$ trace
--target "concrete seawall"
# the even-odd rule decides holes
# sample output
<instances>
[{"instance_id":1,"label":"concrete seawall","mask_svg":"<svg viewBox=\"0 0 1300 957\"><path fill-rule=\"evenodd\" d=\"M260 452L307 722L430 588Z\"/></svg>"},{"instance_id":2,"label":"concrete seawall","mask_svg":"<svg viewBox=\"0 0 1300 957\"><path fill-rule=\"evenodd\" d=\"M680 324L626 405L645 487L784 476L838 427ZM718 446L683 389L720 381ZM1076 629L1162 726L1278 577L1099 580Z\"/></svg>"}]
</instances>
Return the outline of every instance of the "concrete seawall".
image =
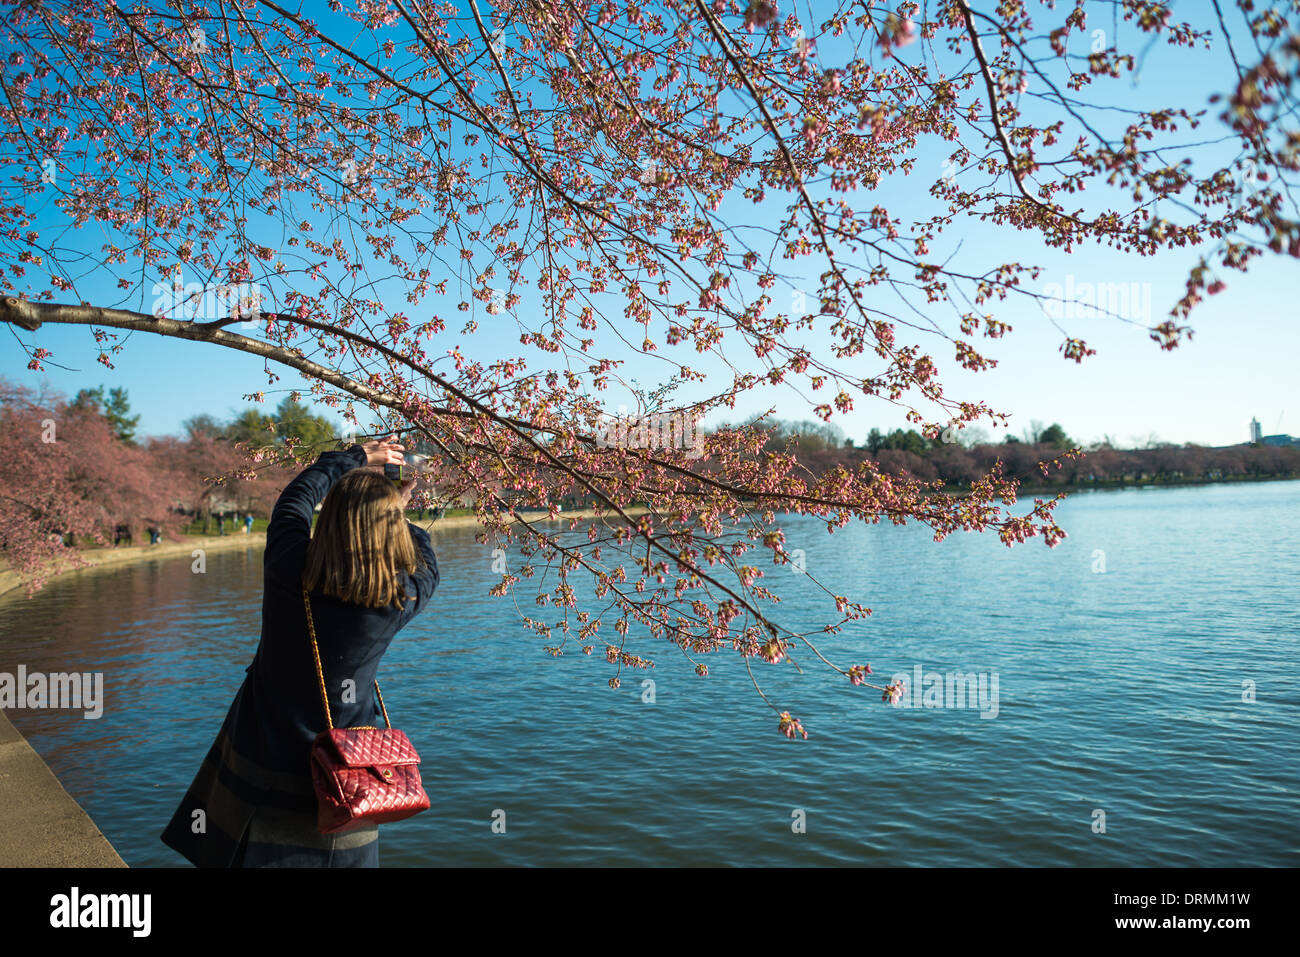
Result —
<instances>
[{"instance_id":1,"label":"concrete seawall","mask_svg":"<svg viewBox=\"0 0 1300 957\"><path fill-rule=\"evenodd\" d=\"M102 868L127 866L88 815L67 792L46 764L0 710L0 867L65 867Z\"/></svg>"}]
</instances>

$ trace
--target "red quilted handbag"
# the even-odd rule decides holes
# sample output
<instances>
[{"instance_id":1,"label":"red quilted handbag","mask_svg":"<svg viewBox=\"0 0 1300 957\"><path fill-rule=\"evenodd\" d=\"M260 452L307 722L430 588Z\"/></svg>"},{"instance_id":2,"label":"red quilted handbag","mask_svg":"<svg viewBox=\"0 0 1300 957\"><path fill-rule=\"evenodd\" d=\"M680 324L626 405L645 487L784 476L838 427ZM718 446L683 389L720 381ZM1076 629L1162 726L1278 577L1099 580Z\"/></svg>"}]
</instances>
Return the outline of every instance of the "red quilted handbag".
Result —
<instances>
[{"instance_id":1,"label":"red quilted handbag","mask_svg":"<svg viewBox=\"0 0 1300 957\"><path fill-rule=\"evenodd\" d=\"M364 727L334 728L327 695L307 589L303 593L316 667L328 728L317 736L311 749L311 771L318 802L317 828L323 833L335 833L364 825L395 822L430 808L430 800L422 785L418 767L420 758L405 733L392 727L376 680L375 688L387 728Z\"/></svg>"}]
</instances>

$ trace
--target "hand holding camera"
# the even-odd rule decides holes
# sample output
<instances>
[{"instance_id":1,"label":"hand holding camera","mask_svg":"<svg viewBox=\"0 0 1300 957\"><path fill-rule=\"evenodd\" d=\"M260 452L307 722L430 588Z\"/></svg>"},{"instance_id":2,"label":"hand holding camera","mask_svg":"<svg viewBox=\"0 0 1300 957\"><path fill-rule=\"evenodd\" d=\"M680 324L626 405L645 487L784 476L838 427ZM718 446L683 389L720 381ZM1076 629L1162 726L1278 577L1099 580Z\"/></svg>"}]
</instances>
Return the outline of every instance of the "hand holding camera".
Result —
<instances>
[{"instance_id":1,"label":"hand holding camera","mask_svg":"<svg viewBox=\"0 0 1300 957\"><path fill-rule=\"evenodd\" d=\"M397 442L397 436L393 434L386 439L378 439L367 442L362 445L367 455L367 466L382 466L386 477L397 485L402 498L403 508L407 507L417 479L427 470L430 463L427 456L414 453L406 455L404 451L405 446Z\"/></svg>"},{"instance_id":2,"label":"hand holding camera","mask_svg":"<svg viewBox=\"0 0 1300 957\"><path fill-rule=\"evenodd\" d=\"M386 439L374 439L362 444L362 448L366 453L368 466L383 465L386 470L391 465L400 466L404 461L404 445L398 443L396 435L392 434Z\"/></svg>"}]
</instances>

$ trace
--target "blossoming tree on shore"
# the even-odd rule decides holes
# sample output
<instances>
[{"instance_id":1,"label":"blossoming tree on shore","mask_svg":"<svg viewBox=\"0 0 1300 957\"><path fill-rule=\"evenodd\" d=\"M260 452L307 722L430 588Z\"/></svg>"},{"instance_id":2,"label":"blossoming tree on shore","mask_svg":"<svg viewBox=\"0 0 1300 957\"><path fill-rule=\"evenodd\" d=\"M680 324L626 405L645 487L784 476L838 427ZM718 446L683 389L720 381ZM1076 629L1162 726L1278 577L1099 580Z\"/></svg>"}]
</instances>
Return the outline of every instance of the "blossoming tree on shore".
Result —
<instances>
[{"instance_id":1,"label":"blossoming tree on shore","mask_svg":"<svg viewBox=\"0 0 1300 957\"><path fill-rule=\"evenodd\" d=\"M1100 245L1138 257L1193 247L1201 256L1150 337L1167 350L1189 337L1191 310L1264 255L1300 256L1300 217L1291 191L1300 151L1293 97L1300 57L1293 5L1217 4L1204 23L1181 23L1157 0L1116 0L1097 23L1089 6L967 2L810 4L814 21L783 0L663 0L656 4L511 0L330 2L317 16L268 0L169 6L116 0L13 5L0 12L7 45L0 136L9 177L0 211L1 312L38 369L58 359L41 339L51 324L86 325L105 366L134 333L189 339L262 357L270 389L291 369L307 381L301 388L361 427L360 409L438 453L438 489L473 502L485 541L515 541L526 564L502 573L498 595L543 580L527 623L554 654L602 647L617 670L647 666L656 643L669 642L707 675L706 655L732 649L752 665L809 656L891 700L899 688L871 683L869 665L824 659L815 640L869 614L862 597L825 590L826 624L814 633L784 625L763 571L789 562L782 516L815 515L832 532L851 523L922 521L941 539L955 530L992 530L1006 543L1061 540L1051 500L1018 507L1015 483L995 468L957 496L873 466L803 473L797 447L771 453L760 426L692 433L692 442L630 440L615 411L694 423L758 393L795 397L826 422L864 402L893 403L930 438L1003 415L976 399L948 395L940 368L991 368L980 343L1012 332L999 313L1014 298L1035 299L1036 264L1012 260L992 238L1023 234L1048 250ZM1128 84L1152 45L1219 52L1221 100L1141 104ZM1062 361L1084 362L1094 348L1060 323ZM563 500L580 498L599 519L555 525ZM770 700L785 735L805 734L800 720ZM982 241L956 255L964 234Z\"/></svg>"}]
</instances>

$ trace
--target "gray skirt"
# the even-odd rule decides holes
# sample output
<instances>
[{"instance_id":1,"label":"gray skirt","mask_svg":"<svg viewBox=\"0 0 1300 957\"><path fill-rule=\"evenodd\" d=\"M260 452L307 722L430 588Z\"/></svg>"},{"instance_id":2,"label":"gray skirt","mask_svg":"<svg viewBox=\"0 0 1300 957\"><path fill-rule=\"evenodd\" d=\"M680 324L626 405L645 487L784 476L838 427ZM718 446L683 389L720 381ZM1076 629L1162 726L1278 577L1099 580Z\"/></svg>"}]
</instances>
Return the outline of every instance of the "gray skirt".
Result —
<instances>
[{"instance_id":1,"label":"gray skirt","mask_svg":"<svg viewBox=\"0 0 1300 957\"><path fill-rule=\"evenodd\" d=\"M231 866L244 868L263 867L326 867L333 868L356 867L378 867L378 825L372 824L333 834L322 834L316 829L316 812L302 813L271 807L259 807L250 820Z\"/></svg>"}]
</instances>

